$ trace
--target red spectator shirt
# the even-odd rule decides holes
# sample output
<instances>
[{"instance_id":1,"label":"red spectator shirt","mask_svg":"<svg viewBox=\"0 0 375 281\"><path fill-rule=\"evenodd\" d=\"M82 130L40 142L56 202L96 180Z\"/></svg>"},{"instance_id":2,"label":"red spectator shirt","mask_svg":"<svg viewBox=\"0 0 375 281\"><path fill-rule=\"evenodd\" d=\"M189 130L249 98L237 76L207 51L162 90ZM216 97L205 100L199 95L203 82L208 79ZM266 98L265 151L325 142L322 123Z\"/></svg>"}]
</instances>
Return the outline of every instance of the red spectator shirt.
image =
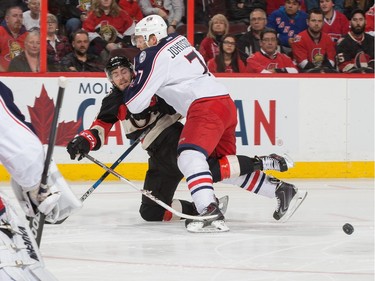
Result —
<instances>
[{"instance_id":1,"label":"red spectator shirt","mask_svg":"<svg viewBox=\"0 0 375 281\"><path fill-rule=\"evenodd\" d=\"M374 18L375 8L375 4L366 12L365 17L366 15L366 27L365 32L373 32L375 31L374 26Z\"/></svg>"},{"instance_id":2,"label":"red spectator shirt","mask_svg":"<svg viewBox=\"0 0 375 281\"><path fill-rule=\"evenodd\" d=\"M2 68L6 71L8 68L10 62L13 58L17 56L23 51L24 47L24 42L26 35L27 37L28 32L25 32L21 34L16 38L13 37L4 26L0 26L0 64Z\"/></svg>"},{"instance_id":3,"label":"red spectator shirt","mask_svg":"<svg viewBox=\"0 0 375 281\"><path fill-rule=\"evenodd\" d=\"M246 73L246 67L242 60L239 57L238 62L239 72L233 70L232 65L227 65L224 72L227 73L236 73L234 72L241 73ZM217 73L217 65L215 59L216 58L213 58L209 60L207 64L208 68L211 73Z\"/></svg>"},{"instance_id":4,"label":"red spectator shirt","mask_svg":"<svg viewBox=\"0 0 375 281\"><path fill-rule=\"evenodd\" d=\"M325 55L327 58L330 62L333 67L334 65L336 53L335 49L334 44L331 39L326 33L322 32L319 42L315 43L310 35L307 30L306 30L296 35L294 43L292 45L292 51L294 59L301 68L304 68L308 62L312 62L315 66L319 66L323 62Z\"/></svg>"},{"instance_id":5,"label":"red spectator shirt","mask_svg":"<svg viewBox=\"0 0 375 281\"><path fill-rule=\"evenodd\" d=\"M141 19L142 21L143 16L142 12L139 6L137 1L129 0L120 0L119 2L119 6L124 10L131 16L134 21L139 22Z\"/></svg>"},{"instance_id":6,"label":"red spectator shirt","mask_svg":"<svg viewBox=\"0 0 375 281\"><path fill-rule=\"evenodd\" d=\"M103 14L101 17L97 17L93 12L93 11L89 13L87 18L83 23L83 29L89 32L96 32L96 29L101 27L99 26L104 25L110 25L114 27L122 36L126 30L133 25L133 20L126 11L122 10L120 10L120 14L116 17L115 17L108 15Z\"/></svg>"},{"instance_id":7,"label":"red spectator shirt","mask_svg":"<svg viewBox=\"0 0 375 281\"><path fill-rule=\"evenodd\" d=\"M247 72L254 73L263 73L269 70L277 69L281 69L285 68L286 72L290 72L286 68L290 68L295 69L295 72L299 72L295 64L290 57L284 54L276 52L272 58L261 51L258 51L250 56L247 60Z\"/></svg>"},{"instance_id":8,"label":"red spectator shirt","mask_svg":"<svg viewBox=\"0 0 375 281\"><path fill-rule=\"evenodd\" d=\"M334 11L332 19L329 22L328 20L324 18L324 23L322 31L326 33L331 37L332 41L336 44L339 39L346 35L349 31L349 22L345 15L341 13L338 11Z\"/></svg>"},{"instance_id":9,"label":"red spectator shirt","mask_svg":"<svg viewBox=\"0 0 375 281\"><path fill-rule=\"evenodd\" d=\"M215 57L219 52L219 47L215 40L214 39L209 37L205 37L202 41L200 45L199 50L200 53L203 57L206 63L207 62L210 60L210 59Z\"/></svg>"}]
</instances>

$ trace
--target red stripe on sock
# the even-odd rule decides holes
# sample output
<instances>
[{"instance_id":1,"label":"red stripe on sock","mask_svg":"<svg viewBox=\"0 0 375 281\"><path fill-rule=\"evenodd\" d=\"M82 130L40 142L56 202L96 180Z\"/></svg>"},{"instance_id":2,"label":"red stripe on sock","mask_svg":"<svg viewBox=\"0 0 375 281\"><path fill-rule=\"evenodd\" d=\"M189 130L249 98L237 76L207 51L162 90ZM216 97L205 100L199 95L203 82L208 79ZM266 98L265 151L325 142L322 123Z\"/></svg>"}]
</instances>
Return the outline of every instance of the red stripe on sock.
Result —
<instances>
[{"instance_id":1,"label":"red stripe on sock","mask_svg":"<svg viewBox=\"0 0 375 281\"><path fill-rule=\"evenodd\" d=\"M0 215L2 215L5 211L5 206L1 198L0 199Z\"/></svg>"},{"instance_id":2,"label":"red stripe on sock","mask_svg":"<svg viewBox=\"0 0 375 281\"><path fill-rule=\"evenodd\" d=\"M247 189L248 191L252 191L256 185L258 181L260 174L260 172L259 171L255 171L254 173L253 171L253 177L248 188Z\"/></svg>"},{"instance_id":3,"label":"red stripe on sock","mask_svg":"<svg viewBox=\"0 0 375 281\"><path fill-rule=\"evenodd\" d=\"M212 185L212 178L203 178L193 181L189 182L188 185L189 190L202 183L208 183Z\"/></svg>"}]
</instances>

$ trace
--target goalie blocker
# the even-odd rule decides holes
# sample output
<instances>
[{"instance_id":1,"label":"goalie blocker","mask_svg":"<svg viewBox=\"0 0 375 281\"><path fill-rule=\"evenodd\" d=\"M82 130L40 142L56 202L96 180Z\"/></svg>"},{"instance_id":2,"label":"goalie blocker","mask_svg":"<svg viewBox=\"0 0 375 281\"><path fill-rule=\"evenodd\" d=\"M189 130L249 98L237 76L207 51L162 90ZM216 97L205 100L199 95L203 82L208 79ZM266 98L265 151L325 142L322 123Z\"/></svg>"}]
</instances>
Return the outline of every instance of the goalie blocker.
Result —
<instances>
[{"instance_id":1,"label":"goalie blocker","mask_svg":"<svg viewBox=\"0 0 375 281\"><path fill-rule=\"evenodd\" d=\"M57 280L45 267L44 262L32 233L25 220L20 218L11 205L9 200L0 192L0 280L3 281L24 280L33 281L45 281L43 280L53 281Z\"/></svg>"}]
</instances>

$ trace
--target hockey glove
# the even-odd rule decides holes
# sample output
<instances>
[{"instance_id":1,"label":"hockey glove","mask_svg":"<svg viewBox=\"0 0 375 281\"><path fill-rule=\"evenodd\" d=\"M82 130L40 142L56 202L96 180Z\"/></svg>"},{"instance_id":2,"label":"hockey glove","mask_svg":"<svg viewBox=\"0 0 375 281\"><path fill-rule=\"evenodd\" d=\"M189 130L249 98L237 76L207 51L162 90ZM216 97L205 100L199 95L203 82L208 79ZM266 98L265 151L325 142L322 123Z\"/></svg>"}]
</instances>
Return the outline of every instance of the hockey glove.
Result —
<instances>
[{"instance_id":1,"label":"hockey glove","mask_svg":"<svg viewBox=\"0 0 375 281\"><path fill-rule=\"evenodd\" d=\"M79 154L78 161L84 157L85 156L83 155L88 153L92 150L97 147L100 147L100 140L98 136L97 130L85 130L80 133L79 134L78 136L71 140L67 146L67 150L70 155L70 157L73 161Z\"/></svg>"},{"instance_id":2,"label":"hockey glove","mask_svg":"<svg viewBox=\"0 0 375 281\"><path fill-rule=\"evenodd\" d=\"M157 111L157 104L158 98L155 96L153 96L150 102L150 105L146 109L139 113L136 113L136 114L128 112L126 119L133 119L137 121L143 120L147 120L146 121L147 124L149 122L151 113Z\"/></svg>"},{"instance_id":3,"label":"hockey glove","mask_svg":"<svg viewBox=\"0 0 375 281\"><path fill-rule=\"evenodd\" d=\"M50 186L51 185L47 185L42 188L37 188L27 193L31 201L34 205L34 206L38 207L39 211L45 214L45 215L49 215L56 206L61 195L61 193L54 185Z\"/></svg>"}]
</instances>

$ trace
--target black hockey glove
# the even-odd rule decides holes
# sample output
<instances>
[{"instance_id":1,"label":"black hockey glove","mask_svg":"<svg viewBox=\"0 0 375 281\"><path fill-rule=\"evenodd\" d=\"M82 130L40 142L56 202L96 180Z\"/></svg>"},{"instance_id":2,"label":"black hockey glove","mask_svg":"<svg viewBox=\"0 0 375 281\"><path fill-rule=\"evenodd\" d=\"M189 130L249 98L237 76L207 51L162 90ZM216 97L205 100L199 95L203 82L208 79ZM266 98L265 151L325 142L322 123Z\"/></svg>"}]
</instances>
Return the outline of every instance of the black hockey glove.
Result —
<instances>
[{"instance_id":1,"label":"black hockey glove","mask_svg":"<svg viewBox=\"0 0 375 281\"><path fill-rule=\"evenodd\" d=\"M88 153L92 150L96 148L100 147L100 140L98 136L97 130L83 130L78 136L74 138L69 142L67 146L67 150L70 155L70 157L73 161L75 159L77 155L79 155L78 160L79 161L83 158L85 153L86 154Z\"/></svg>"}]
</instances>

